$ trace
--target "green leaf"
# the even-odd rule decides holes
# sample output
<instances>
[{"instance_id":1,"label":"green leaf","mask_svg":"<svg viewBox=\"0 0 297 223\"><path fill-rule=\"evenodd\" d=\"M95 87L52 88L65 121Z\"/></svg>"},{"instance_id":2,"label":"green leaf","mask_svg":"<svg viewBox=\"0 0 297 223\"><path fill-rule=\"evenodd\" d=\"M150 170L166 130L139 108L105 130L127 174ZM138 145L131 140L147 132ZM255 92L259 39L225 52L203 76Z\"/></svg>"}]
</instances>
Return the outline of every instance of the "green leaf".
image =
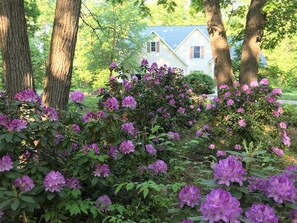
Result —
<instances>
[{"instance_id":1,"label":"green leaf","mask_svg":"<svg viewBox=\"0 0 297 223\"><path fill-rule=\"evenodd\" d=\"M51 200L55 197L55 193L48 193L47 195L47 199L50 200Z\"/></svg>"},{"instance_id":2,"label":"green leaf","mask_svg":"<svg viewBox=\"0 0 297 223\"><path fill-rule=\"evenodd\" d=\"M143 190L143 194L144 198L146 198L149 192L149 190L150 189L146 188Z\"/></svg>"},{"instance_id":3,"label":"green leaf","mask_svg":"<svg viewBox=\"0 0 297 223\"><path fill-rule=\"evenodd\" d=\"M28 203L35 203L34 199L32 197L26 196L21 196L20 199Z\"/></svg>"},{"instance_id":4,"label":"green leaf","mask_svg":"<svg viewBox=\"0 0 297 223\"><path fill-rule=\"evenodd\" d=\"M20 202L18 198L16 198L11 204L11 209L14 211L16 211L18 208L20 204Z\"/></svg>"},{"instance_id":5,"label":"green leaf","mask_svg":"<svg viewBox=\"0 0 297 223\"><path fill-rule=\"evenodd\" d=\"M8 199L10 200L6 200L1 203L0 204L0 209L3 209L9 205L13 199Z\"/></svg>"},{"instance_id":6,"label":"green leaf","mask_svg":"<svg viewBox=\"0 0 297 223\"><path fill-rule=\"evenodd\" d=\"M125 184L127 183L123 183L119 185L118 185L115 191L115 194L117 194L121 189L124 185Z\"/></svg>"},{"instance_id":7,"label":"green leaf","mask_svg":"<svg viewBox=\"0 0 297 223\"><path fill-rule=\"evenodd\" d=\"M96 185L99 181L99 179L100 178L97 177L93 178L91 182L92 186Z\"/></svg>"},{"instance_id":8,"label":"green leaf","mask_svg":"<svg viewBox=\"0 0 297 223\"><path fill-rule=\"evenodd\" d=\"M126 190L128 191L133 189L134 187L134 183L131 182L126 185Z\"/></svg>"}]
</instances>

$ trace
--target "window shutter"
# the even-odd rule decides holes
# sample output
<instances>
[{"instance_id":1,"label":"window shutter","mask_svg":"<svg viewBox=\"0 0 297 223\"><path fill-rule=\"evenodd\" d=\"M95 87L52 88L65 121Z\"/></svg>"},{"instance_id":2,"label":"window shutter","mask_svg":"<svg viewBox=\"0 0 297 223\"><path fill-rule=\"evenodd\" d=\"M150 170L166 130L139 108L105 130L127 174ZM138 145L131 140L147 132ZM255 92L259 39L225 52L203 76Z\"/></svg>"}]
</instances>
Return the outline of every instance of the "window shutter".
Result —
<instances>
[{"instance_id":1,"label":"window shutter","mask_svg":"<svg viewBox=\"0 0 297 223\"><path fill-rule=\"evenodd\" d=\"M200 46L200 58L203 59L204 59L204 46Z\"/></svg>"},{"instance_id":2,"label":"window shutter","mask_svg":"<svg viewBox=\"0 0 297 223\"><path fill-rule=\"evenodd\" d=\"M194 49L194 47L192 45L190 48L190 59L193 59Z\"/></svg>"},{"instance_id":3,"label":"window shutter","mask_svg":"<svg viewBox=\"0 0 297 223\"><path fill-rule=\"evenodd\" d=\"M150 42L147 42L147 53L150 53Z\"/></svg>"},{"instance_id":4,"label":"window shutter","mask_svg":"<svg viewBox=\"0 0 297 223\"><path fill-rule=\"evenodd\" d=\"M157 53L161 52L160 51L160 42L156 42L157 47L156 45L157 49Z\"/></svg>"}]
</instances>

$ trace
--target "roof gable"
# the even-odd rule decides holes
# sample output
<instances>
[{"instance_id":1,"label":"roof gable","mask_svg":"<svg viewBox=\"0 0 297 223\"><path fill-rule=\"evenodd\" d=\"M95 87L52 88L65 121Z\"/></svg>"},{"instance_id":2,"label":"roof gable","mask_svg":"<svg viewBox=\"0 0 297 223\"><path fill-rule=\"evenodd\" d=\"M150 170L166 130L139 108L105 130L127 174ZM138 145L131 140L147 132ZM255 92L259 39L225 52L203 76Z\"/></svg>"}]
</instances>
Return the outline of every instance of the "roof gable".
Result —
<instances>
[{"instance_id":1,"label":"roof gable","mask_svg":"<svg viewBox=\"0 0 297 223\"><path fill-rule=\"evenodd\" d=\"M194 25L192 26L151 26L146 29L144 34L148 36L153 31L159 35L170 47L170 48L174 50L191 34L194 30L198 28L204 35L208 37L208 33L206 25Z\"/></svg>"}]
</instances>

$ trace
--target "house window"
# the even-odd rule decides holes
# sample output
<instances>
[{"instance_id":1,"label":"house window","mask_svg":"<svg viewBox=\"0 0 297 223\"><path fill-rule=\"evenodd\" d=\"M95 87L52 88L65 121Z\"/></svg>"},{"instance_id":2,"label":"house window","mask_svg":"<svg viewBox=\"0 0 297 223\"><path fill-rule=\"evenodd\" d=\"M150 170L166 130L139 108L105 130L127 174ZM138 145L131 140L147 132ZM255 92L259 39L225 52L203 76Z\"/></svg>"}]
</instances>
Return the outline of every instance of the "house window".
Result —
<instances>
[{"instance_id":1,"label":"house window","mask_svg":"<svg viewBox=\"0 0 297 223\"><path fill-rule=\"evenodd\" d=\"M160 46L159 42L148 42L147 45L147 51L148 53L153 52L157 52L157 54L160 50Z\"/></svg>"},{"instance_id":2,"label":"house window","mask_svg":"<svg viewBox=\"0 0 297 223\"><path fill-rule=\"evenodd\" d=\"M202 46L191 46L190 49L190 58L193 59L203 59L204 57L204 47Z\"/></svg>"}]
</instances>

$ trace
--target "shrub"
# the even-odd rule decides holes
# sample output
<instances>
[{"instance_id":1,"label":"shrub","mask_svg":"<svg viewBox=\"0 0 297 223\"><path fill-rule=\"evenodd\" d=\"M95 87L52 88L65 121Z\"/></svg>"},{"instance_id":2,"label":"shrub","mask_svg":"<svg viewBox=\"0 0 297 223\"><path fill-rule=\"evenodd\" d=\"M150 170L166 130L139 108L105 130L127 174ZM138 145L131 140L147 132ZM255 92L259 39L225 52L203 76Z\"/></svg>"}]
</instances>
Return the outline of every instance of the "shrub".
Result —
<instances>
[{"instance_id":1,"label":"shrub","mask_svg":"<svg viewBox=\"0 0 297 223\"><path fill-rule=\"evenodd\" d=\"M200 72L194 72L186 76L185 77L186 82L187 82L196 94L209 94L214 93L215 83L213 79L208 75Z\"/></svg>"}]
</instances>

